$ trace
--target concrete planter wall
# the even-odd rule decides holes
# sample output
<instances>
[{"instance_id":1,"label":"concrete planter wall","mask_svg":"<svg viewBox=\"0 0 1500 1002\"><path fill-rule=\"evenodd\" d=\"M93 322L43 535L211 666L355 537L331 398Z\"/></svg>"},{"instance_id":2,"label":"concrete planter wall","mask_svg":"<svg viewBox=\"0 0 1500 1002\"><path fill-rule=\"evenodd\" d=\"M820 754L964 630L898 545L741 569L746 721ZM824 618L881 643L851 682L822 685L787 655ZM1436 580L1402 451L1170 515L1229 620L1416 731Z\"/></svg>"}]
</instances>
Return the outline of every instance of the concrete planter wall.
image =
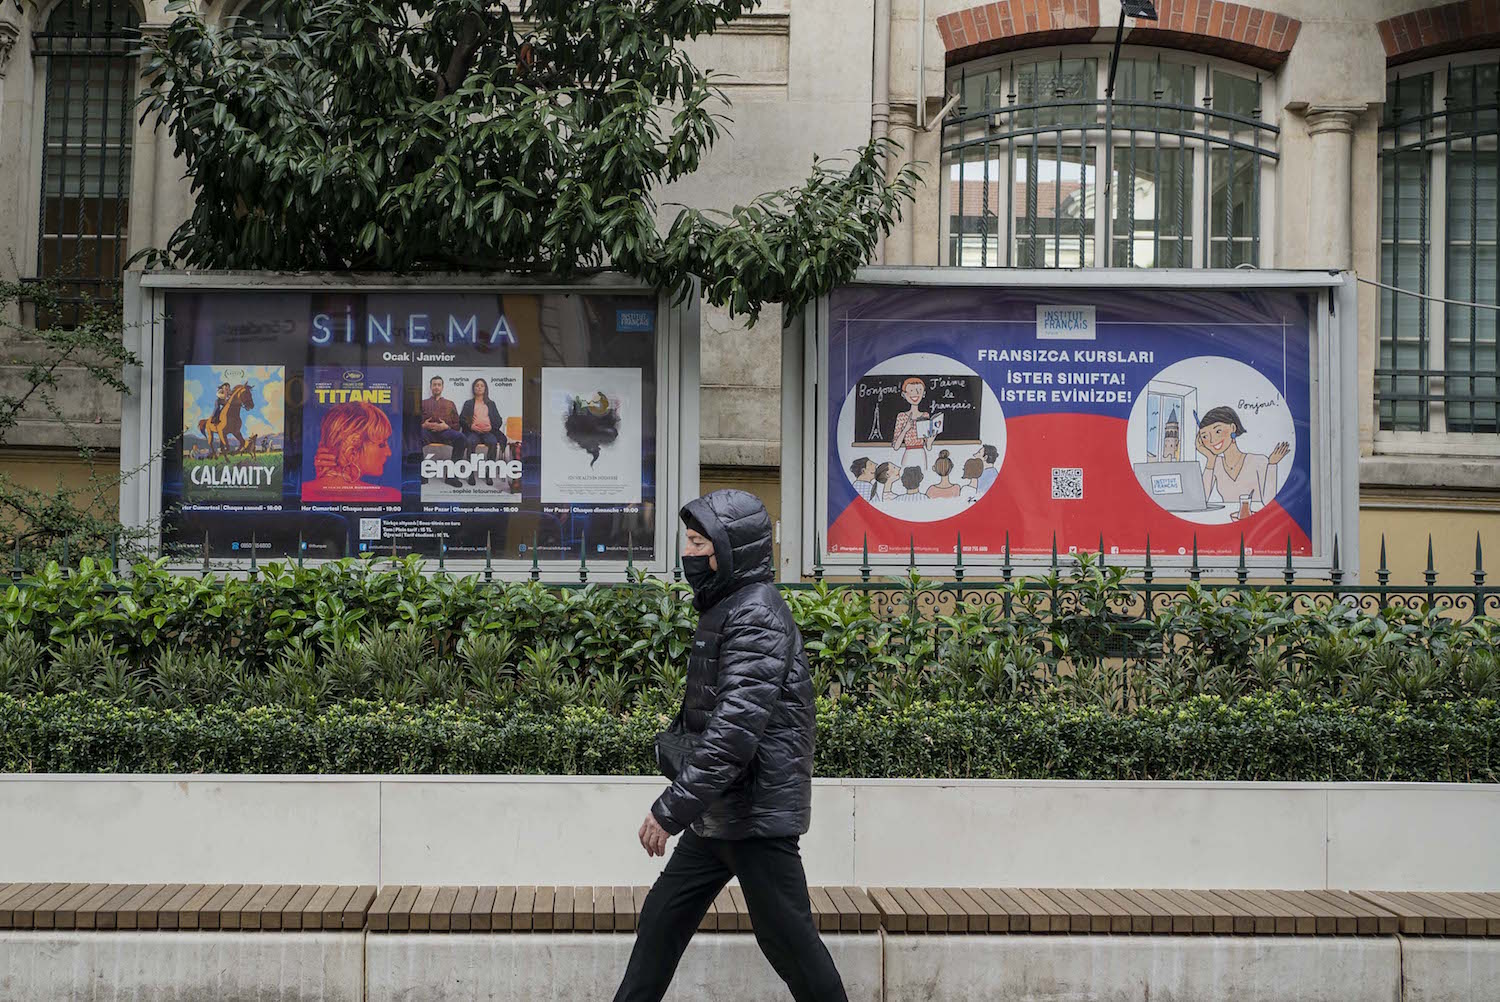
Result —
<instances>
[{"instance_id":1,"label":"concrete planter wall","mask_svg":"<svg viewBox=\"0 0 1500 1002\"><path fill-rule=\"evenodd\" d=\"M1497 891L1500 883L1500 785L942 781L853 779L817 781L812 832L802 840L809 878L813 884L983 886L1238 887ZM8 774L0 777L0 881L514 884L649 884L663 864L644 855L634 835L663 781L648 777L96 776Z\"/></svg>"}]
</instances>

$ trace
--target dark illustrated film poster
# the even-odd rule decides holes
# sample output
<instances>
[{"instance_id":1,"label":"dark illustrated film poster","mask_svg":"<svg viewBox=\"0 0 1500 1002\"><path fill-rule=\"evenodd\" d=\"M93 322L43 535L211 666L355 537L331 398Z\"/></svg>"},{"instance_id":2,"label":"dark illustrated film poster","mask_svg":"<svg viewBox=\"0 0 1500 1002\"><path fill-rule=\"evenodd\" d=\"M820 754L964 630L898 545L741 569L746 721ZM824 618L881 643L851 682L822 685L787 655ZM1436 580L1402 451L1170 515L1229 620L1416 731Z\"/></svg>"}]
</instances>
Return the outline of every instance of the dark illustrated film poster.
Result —
<instances>
[{"instance_id":1,"label":"dark illustrated film poster","mask_svg":"<svg viewBox=\"0 0 1500 1002\"><path fill-rule=\"evenodd\" d=\"M651 561L656 555L659 324L654 294L514 294L428 291L383 292L198 290L165 293L164 391L161 452L163 545L177 559L257 557L443 554L450 560L526 560Z\"/></svg>"}]
</instances>

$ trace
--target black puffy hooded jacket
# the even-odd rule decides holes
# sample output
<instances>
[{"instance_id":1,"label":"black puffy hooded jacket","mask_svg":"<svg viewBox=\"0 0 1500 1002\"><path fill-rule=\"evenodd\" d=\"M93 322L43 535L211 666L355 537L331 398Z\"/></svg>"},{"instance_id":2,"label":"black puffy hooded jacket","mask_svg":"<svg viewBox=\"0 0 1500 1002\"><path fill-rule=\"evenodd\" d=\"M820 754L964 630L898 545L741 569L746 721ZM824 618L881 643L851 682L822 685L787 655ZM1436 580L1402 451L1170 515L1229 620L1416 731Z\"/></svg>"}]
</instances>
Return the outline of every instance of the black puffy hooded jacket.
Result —
<instances>
[{"instance_id":1,"label":"black puffy hooded jacket","mask_svg":"<svg viewBox=\"0 0 1500 1002\"><path fill-rule=\"evenodd\" d=\"M682 714L687 731L698 736L675 781L651 807L656 820L672 835L688 827L701 837L728 839L801 835L809 830L816 705L801 636L790 610L772 583L772 523L762 503L750 493L723 489L691 502L682 511L684 520L713 541L718 572L693 597L701 616L689 660Z\"/></svg>"}]
</instances>

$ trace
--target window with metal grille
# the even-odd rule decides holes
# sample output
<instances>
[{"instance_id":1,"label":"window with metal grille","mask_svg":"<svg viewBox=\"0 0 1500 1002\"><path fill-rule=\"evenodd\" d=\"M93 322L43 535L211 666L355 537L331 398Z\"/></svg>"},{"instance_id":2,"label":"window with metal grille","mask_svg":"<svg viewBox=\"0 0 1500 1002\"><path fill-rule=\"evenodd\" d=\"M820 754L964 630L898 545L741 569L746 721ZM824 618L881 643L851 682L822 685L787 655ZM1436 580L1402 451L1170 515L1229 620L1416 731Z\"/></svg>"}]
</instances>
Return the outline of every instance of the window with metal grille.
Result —
<instances>
[{"instance_id":1,"label":"window with metal grille","mask_svg":"<svg viewBox=\"0 0 1500 1002\"><path fill-rule=\"evenodd\" d=\"M1390 79L1381 130L1381 278L1386 285L1457 302L1497 302L1497 246L1500 242L1500 215L1497 211L1497 136L1500 132L1500 57L1491 53L1395 71ZM1500 431L1497 415L1497 312L1381 290L1380 295L1380 356L1374 376L1381 431L1493 435Z\"/></svg>"},{"instance_id":2,"label":"window with metal grille","mask_svg":"<svg viewBox=\"0 0 1500 1002\"><path fill-rule=\"evenodd\" d=\"M138 42L138 14L127 0L63 0L34 38L34 55L43 60L42 75L45 85L41 153L41 214L38 237L37 276L56 282L66 301L116 304L126 255L134 99L138 90L136 61L132 53ZM73 317L66 313L50 321L67 324Z\"/></svg>"},{"instance_id":3,"label":"window with metal grille","mask_svg":"<svg viewBox=\"0 0 1500 1002\"><path fill-rule=\"evenodd\" d=\"M986 59L949 70L949 91L960 99L943 123L945 262L956 265L1007 267L1228 267L1264 264L1261 222L1267 181L1277 159L1278 126L1261 118L1269 82L1216 61L1124 55L1118 63L1114 100L1106 101L1109 50L1081 49L1041 57ZM1108 176L1109 219L1099 212L1100 187Z\"/></svg>"}]
</instances>

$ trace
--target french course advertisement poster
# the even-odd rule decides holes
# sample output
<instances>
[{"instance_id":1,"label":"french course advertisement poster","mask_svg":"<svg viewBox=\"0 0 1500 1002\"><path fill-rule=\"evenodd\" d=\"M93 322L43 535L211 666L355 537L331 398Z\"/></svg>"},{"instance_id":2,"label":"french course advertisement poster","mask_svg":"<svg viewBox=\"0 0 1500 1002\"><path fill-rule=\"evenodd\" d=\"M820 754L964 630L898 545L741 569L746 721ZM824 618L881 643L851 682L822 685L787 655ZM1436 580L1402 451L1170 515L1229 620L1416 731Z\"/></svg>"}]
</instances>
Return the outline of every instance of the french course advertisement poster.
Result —
<instances>
[{"instance_id":1,"label":"french course advertisement poster","mask_svg":"<svg viewBox=\"0 0 1500 1002\"><path fill-rule=\"evenodd\" d=\"M1104 549L1107 554L1161 554L1237 555L1242 536L1248 553L1311 555L1313 496L1309 296L1297 292L1084 290L1079 293L1015 289L905 289L852 285L830 297L826 548L830 554L881 553L953 553L960 540L965 554L1037 554Z\"/></svg>"}]
</instances>

